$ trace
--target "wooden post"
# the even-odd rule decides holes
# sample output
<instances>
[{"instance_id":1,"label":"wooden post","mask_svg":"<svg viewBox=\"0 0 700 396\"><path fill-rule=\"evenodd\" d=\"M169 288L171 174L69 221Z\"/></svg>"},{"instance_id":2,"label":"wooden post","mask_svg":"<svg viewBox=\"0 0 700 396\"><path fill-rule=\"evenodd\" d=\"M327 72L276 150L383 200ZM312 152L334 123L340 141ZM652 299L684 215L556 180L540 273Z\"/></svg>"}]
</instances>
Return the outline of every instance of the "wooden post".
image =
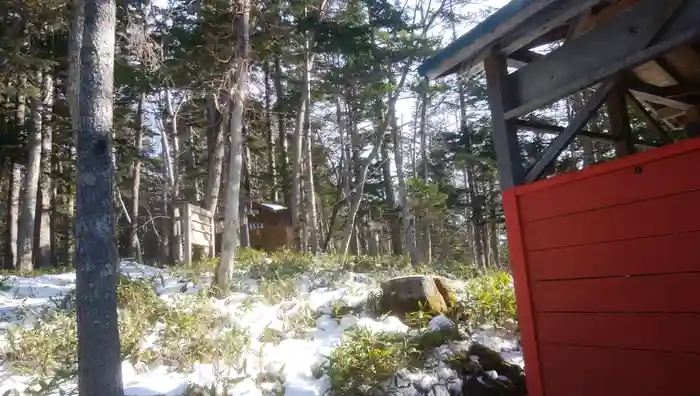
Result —
<instances>
[{"instance_id":1,"label":"wooden post","mask_svg":"<svg viewBox=\"0 0 700 396\"><path fill-rule=\"evenodd\" d=\"M609 95L607 101L607 109L610 121L611 133L615 141L614 144L615 151L618 158L633 154L635 152L630 121L625 94L625 90L620 83L616 83Z\"/></svg>"},{"instance_id":2,"label":"wooden post","mask_svg":"<svg viewBox=\"0 0 700 396\"><path fill-rule=\"evenodd\" d=\"M700 137L700 106L697 106L687 112L683 118L684 126L684 132L688 138Z\"/></svg>"},{"instance_id":3,"label":"wooden post","mask_svg":"<svg viewBox=\"0 0 700 396\"><path fill-rule=\"evenodd\" d=\"M213 211L209 212L210 218L210 238L209 255L211 259L215 258L216 254L215 250L216 236L216 225L215 212Z\"/></svg>"},{"instance_id":4,"label":"wooden post","mask_svg":"<svg viewBox=\"0 0 700 396\"><path fill-rule=\"evenodd\" d=\"M517 138L517 129L514 120L505 118L505 110L509 107L507 101L512 95L511 88L508 84L507 58L501 54L493 53L484 61L487 83L488 99L492 120L492 131L497 160L498 170L501 189L506 190L522 183L524 174L520 156L520 150Z\"/></svg>"},{"instance_id":5,"label":"wooden post","mask_svg":"<svg viewBox=\"0 0 700 396\"><path fill-rule=\"evenodd\" d=\"M182 219L182 226L184 242L184 254L183 261L186 266L189 267L192 265L192 210L190 203L184 203L183 213L181 217Z\"/></svg>"}]
</instances>

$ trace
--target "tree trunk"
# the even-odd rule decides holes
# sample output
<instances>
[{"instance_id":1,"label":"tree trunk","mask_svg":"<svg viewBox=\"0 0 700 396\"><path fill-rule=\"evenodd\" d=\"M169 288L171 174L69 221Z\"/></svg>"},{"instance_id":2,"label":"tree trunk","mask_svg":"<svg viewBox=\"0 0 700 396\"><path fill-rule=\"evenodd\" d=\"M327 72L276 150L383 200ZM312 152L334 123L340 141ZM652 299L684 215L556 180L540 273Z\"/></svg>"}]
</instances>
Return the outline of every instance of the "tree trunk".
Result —
<instances>
[{"instance_id":1,"label":"tree trunk","mask_svg":"<svg viewBox=\"0 0 700 396\"><path fill-rule=\"evenodd\" d=\"M481 223L481 212L480 203L476 193L475 177L473 168L471 163L472 159L471 132L467 124L466 100L464 94L466 87L462 76L458 76L459 92L460 118L461 133L465 138L465 146L466 162L464 167L465 177L465 187L468 192L470 211L470 216L473 253L475 264L480 268L484 266L483 226Z\"/></svg>"},{"instance_id":2,"label":"tree trunk","mask_svg":"<svg viewBox=\"0 0 700 396\"><path fill-rule=\"evenodd\" d=\"M221 259L216 272L215 283L221 293L227 292L232 275L236 251L239 241L240 220L239 215L239 205L241 176L243 163L243 138L242 134L243 124L243 113L247 91L249 61L248 57L249 45L249 22L250 4L249 0L237 0L235 8L238 12L235 18L235 24L237 32L238 58L232 68L236 70L234 78L235 86L230 86L229 93L229 100L231 101L230 132L231 143L229 167L225 198L226 204L222 241Z\"/></svg>"},{"instance_id":3,"label":"tree trunk","mask_svg":"<svg viewBox=\"0 0 700 396\"><path fill-rule=\"evenodd\" d=\"M393 142L395 148L394 153L398 184L398 193L397 202L400 208L404 234L406 239L406 247L408 250L411 258L411 262L413 266L419 265L419 259L416 244L415 230L412 224L407 199L407 191L403 160L403 155L401 133L399 126L397 124L395 110L391 109Z\"/></svg>"},{"instance_id":4,"label":"tree trunk","mask_svg":"<svg viewBox=\"0 0 700 396\"><path fill-rule=\"evenodd\" d=\"M278 125L278 136L277 147L279 155L279 172L285 205L291 208L292 202L291 185L289 168L288 151L288 142L286 128L286 107L284 104L284 90L282 84L282 74L280 58L277 55L274 60L274 66L275 70L273 74L276 98L275 109L276 109Z\"/></svg>"},{"instance_id":5,"label":"tree trunk","mask_svg":"<svg viewBox=\"0 0 700 396\"><path fill-rule=\"evenodd\" d=\"M45 72L43 78L43 92L42 115L43 119L42 126L41 159L41 171L39 181L39 188L37 194L37 212L35 228L35 237L36 241L34 254L35 258L35 264L39 267L51 267L55 265L54 258L52 254L52 232L51 225L52 203L52 193L53 189L51 176L52 172L53 132L51 123L52 121L54 96L54 84L53 75L49 72Z\"/></svg>"},{"instance_id":6,"label":"tree trunk","mask_svg":"<svg viewBox=\"0 0 700 396\"><path fill-rule=\"evenodd\" d=\"M7 226L8 230L7 235L7 245L6 256L4 266L7 269L14 269L16 265L18 254L17 247L18 239L17 239L20 202L20 195L22 179L22 173L20 165L12 160L11 167L10 187L8 193L8 203Z\"/></svg>"},{"instance_id":7,"label":"tree trunk","mask_svg":"<svg viewBox=\"0 0 700 396\"><path fill-rule=\"evenodd\" d=\"M113 128L113 84L116 14L115 0L85 0L84 32L80 54L80 100L77 160L76 229L77 242L76 257L76 289L78 330L79 392L80 396L123 396L116 299L116 286L118 261L115 235L116 231L113 201L113 171L111 161L111 132Z\"/></svg>"},{"instance_id":8,"label":"tree trunk","mask_svg":"<svg viewBox=\"0 0 700 396\"><path fill-rule=\"evenodd\" d=\"M224 136L224 129L226 125L220 116L219 112L216 108L213 93L208 100L209 127L208 132L208 175L204 199L204 209L208 210L216 215L218 211L217 209L220 192L221 181L223 172L223 162L225 153Z\"/></svg>"},{"instance_id":9,"label":"tree trunk","mask_svg":"<svg viewBox=\"0 0 700 396\"><path fill-rule=\"evenodd\" d=\"M382 117L382 121L374 139L372 143L373 147L372 150L362 166L360 166L351 204L344 229L342 248L342 254L347 256L355 224L355 219L363 197L365 185L369 168L378 155L381 149L388 124L389 118L393 116L397 99L400 91L403 87L410 68L410 62L409 65L403 69L401 77L393 92L389 96L387 113ZM400 152L400 150L395 151Z\"/></svg>"},{"instance_id":10,"label":"tree trunk","mask_svg":"<svg viewBox=\"0 0 700 396\"><path fill-rule=\"evenodd\" d=\"M489 223L489 239L491 262L494 267L500 267L499 248L499 244L500 236L498 223L495 217L495 210L492 209L492 217Z\"/></svg>"},{"instance_id":11,"label":"tree trunk","mask_svg":"<svg viewBox=\"0 0 700 396\"><path fill-rule=\"evenodd\" d=\"M421 144L422 166L422 175L423 181L426 186L429 184L429 160L427 140L427 118L428 96L428 83L427 79L422 79L420 89L422 98L421 102L420 119L420 134ZM431 228L429 213L426 213L423 217L422 221L423 225L423 258L426 264L430 264L432 260L432 251Z\"/></svg>"},{"instance_id":12,"label":"tree trunk","mask_svg":"<svg viewBox=\"0 0 700 396\"><path fill-rule=\"evenodd\" d=\"M28 144L29 156L24 186L24 195L21 204L21 209L18 230L18 250L19 268L24 271L31 271L34 267L33 255L34 245L34 234L36 222L37 198L41 170L42 130L43 101L41 95L41 89L37 88L38 93L33 97L31 102L32 112L32 120L31 127L28 134L29 139ZM43 76L43 72L37 72L35 86L40 88Z\"/></svg>"},{"instance_id":13,"label":"tree trunk","mask_svg":"<svg viewBox=\"0 0 700 396\"><path fill-rule=\"evenodd\" d=\"M243 153L242 180L244 187L241 191L242 195L239 202L239 216L241 224L240 231L240 248L250 248L250 226L248 216L248 208L251 203L251 157L249 148L245 141L245 137L243 137Z\"/></svg>"},{"instance_id":14,"label":"tree trunk","mask_svg":"<svg viewBox=\"0 0 700 396\"><path fill-rule=\"evenodd\" d=\"M16 268L19 264L18 239L19 223L22 183L22 167L14 160L11 169L11 180L10 195L8 213L8 242L10 246L7 253L12 256L7 258L5 265L8 268ZM26 87L26 78L21 74L18 80L18 91L15 112L15 121L17 128L21 131L26 129L26 98L23 91Z\"/></svg>"},{"instance_id":15,"label":"tree trunk","mask_svg":"<svg viewBox=\"0 0 700 396\"><path fill-rule=\"evenodd\" d=\"M302 167L303 143L302 145L304 113L307 111L307 103L305 99L307 95L308 86L305 80L302 89L302 99L297 111L295 129L292 144L292 148L291 169L292 173L291 178L291 207L292 225L294 240L293 246L297 249L301 249L302 244L301 233L301 226L302 222L301 215L301 189L302 177L301 173Z\"/></svg>"},{"instance_id":16,"label":"tree trunk","mask_svg":"<svg viewBox=\"0 0 700 396\"><path fill-rule=\"evenodd\" d=\"M141 171L142 163L141 159L144 134L144 126L146 99L146 93L141 93L138 106L137 115L137 124L135 140L135 147L136 153L132 167L132 188L131 223L129 234L129 247L132 258L136 258L140 263L142 260L142 253L140 243L138 236L139 224L140 194Z\"/></svg>"},{"instance_id":17,"label":"tree trunk","mask_svg":"<svg viewBox=\"0 0 700 396\"><path fill-rule=\"evenodd\" d=\"M403 254L403 246L399 214L400 210L397 204L396 198L393 185L393 180L391 172L391 164L388 151L388 141L386 141L382 147L382 170L384 190L386 197L387 205L390 209L390 220L389 220L391 235L392 253L399 256ZM384 139L388 139L391 136L388 136Z\"/></svg>"},{"instance_id":18,"label":"tree trunk","mask_svg":"<svg viewBox=\"0 0 700 396\"><path fill-rule=\"evenodd\" d=\"M81 53L83 31L84 27L84 0L73 0L73 17L71 21L69 40L69 57L68 95L68 102L72 131L72 142L70 146L71 159L75 165L76 160L77 140L77 135L79 127L79 104L81 62L80 51ZM76 243L75 236L75 212L76 204L75 199L75 194L77 183L77 168L73 164L72 169L73 179L70 184L68 196L67 208L68 224L66 243L66 247L67 255L70 260L74 260Z\"/></svg>"},{"instance_id":19,"label":"tree trunk","mask_svg":"<svg viewBox=\"0 0 700 396\"><path fill-rule=\"evenodd\" d=\"M306 183L306 196L308 220L306 223L311 252L315 254L319 249L319 243L318 220L316 202L316 195L314 181L313 149L312 138L310 128L310 110L311 106L310 89L310 77L311 61L309 51L309 41L307 40L306 45L305 58L304 83L306 87L303 91L306 95L303 100L307 103L307 108L304 117L304 138L305 142L307 178Z\"/></svg>"},{"instance_id":20,"label":"tree trunk","mask_svg":"<svg viewBox=\"0 0 700 396\"><path fill-rule=\"evenodd\" d=\"M265 90L265 123L267 146L267 165L270 187L269 199L273 202L278 203L279 201L279 188L280 184L277 173L277 165L276 156L277 158L275 139L274 139L272 123L272 105L271 100L272 90L270 82L270 77L269 63L266 59L263 63Z\"/></svg>"}]
</instances>

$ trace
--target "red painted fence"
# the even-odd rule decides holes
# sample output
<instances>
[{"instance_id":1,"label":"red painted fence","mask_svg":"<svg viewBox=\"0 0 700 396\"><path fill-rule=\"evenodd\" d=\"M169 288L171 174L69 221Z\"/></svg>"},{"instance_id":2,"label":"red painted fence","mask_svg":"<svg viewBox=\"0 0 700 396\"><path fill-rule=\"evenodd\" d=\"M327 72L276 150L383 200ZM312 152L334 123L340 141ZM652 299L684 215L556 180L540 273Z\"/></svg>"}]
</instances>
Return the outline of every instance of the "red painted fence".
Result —
<instances>
[{"instance_id":1,"label":"red painted fence","mask_svg":"<svg viewBox=\"0 0 700 396\"><path fill-rule=\"evenodd\" d=\"M529 391L532 396L700 395L700 138L686 141L506 191L503 199Z\"/></svg>"}]
</instances>

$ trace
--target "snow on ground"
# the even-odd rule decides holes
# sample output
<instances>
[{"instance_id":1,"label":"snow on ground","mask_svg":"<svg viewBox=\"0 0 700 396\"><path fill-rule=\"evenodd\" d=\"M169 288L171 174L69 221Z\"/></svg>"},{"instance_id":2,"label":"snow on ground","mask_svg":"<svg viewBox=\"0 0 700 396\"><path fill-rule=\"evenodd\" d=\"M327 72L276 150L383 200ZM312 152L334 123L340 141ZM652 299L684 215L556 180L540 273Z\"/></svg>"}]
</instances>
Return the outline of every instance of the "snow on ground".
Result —
<instances>
[{"instance_id":1,"label":"snow on ground","mask_svg":"<svg viewBox=\"0 0 700 396\"><path fill-rule=\"evenodd\" d=\"M314 287L318 280L306 275L296 280L298 298L270 306L260 298L251 303L257 287L255 280L242 280L248 292L235 293L224 299L212 301L212 305L223 313L229 321L249 331L251 341L245 356L245 367L241 370L223 375L240 379L229 394L243 396L258 396L271 393L263 391L274 385L253 380L263 373L279 373L284 383L284 396L322 396L328 389L328 378L316 379L313 372L340 343L343 332L351 327L360 326L375 332L393 332L406 333L409 329L395 317L390 316L380 320L365 316L346 316L337 320L332 317L333 307L341 303L352 308L363 303L376 287L365 274L347 273L338 287ZM0 289L0 351L4 345L8 328L14 325L30 325L41 309L50 306L58 306L75 287L75 272L32 277L8 276L3 279ZM163 366L148 367L124 362L122 366L125 396L183 395L190 383L206 385L214 383L222 376L212 364L196 364L194 371L188 374L174 372ZM120 268L121 273L136 278L146 277L156 279L156 289L160 297L173 302L184 292L183 283L168 271L124 261ZM502 353L507 361L523 366L522 356L515 341L500 338L495 331L486 329L473 335L473 340ZM284 334L291 331L280 318L296 314L305 308L316 313L316 327L295 338ZM12 374L4 363L0 368L0 396L13 389L23 391L29 378ZM265 331L271 331L283 335L278 342L263 342ZM190 283L186 289L187 293L196 292L198 288Z\"/></svg>"}]
</instances>

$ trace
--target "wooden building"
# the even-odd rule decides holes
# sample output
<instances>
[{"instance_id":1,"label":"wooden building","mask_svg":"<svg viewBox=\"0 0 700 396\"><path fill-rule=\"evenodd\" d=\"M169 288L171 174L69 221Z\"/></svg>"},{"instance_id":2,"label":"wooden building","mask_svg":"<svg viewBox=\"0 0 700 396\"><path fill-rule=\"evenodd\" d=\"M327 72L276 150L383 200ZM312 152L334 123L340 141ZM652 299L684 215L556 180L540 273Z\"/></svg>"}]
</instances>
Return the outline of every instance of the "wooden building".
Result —
<instances>
[{"instance_id":1,"label":"wooden building","mask_svg":"<svg viewBox=\"0 0 700 396\"><path fill-rule=\"evenodd\" d=\"M485 70L506 222L529 394L533 396L700 395L695 375L700 371L700 195L700 121L698 109L700 104L700 0L514 0L422 65L419 71L429 79L456 73L471 74ZM619 159L548 179L545 170L578 135L612 143ZM524 116L564 97L585 90L588 100L566 126L553 125ZM535 161L522 158L516 133L526 131L557 135ZM588 131L584 127L603 105L611 122L608 133ZM646 130L655 133L645 141L631 132L629 109L646 123ZM536 51L538 46L555 43L549 51Z\"/></svg>"},{"instance_id":2,"label":"wooden building","mask_svg":"<svg viewBox=\"0 0 700 396\"><path fill-rule=\"evenodd\" d=\"M270 203L253 203L251 206L251 213L248 215L250 243L251 248L268 252L272 252L293 247L293 240L291 210L283 206Z\"/></svg>"},{"instance_id":3,"label":"wooden building","mask_svg":"<svg viewBox=\"0 0 700 396\"><path fill-rule=\"evenodd\" d=\"M262 251L271 252L282 250L293 246L293 238L291 216L291 209L278 204L259 202L253 202L247 215L247 229L251 248ZM218 211L217 244L220 248L220 238L223 221L224 207L220 206ZM242 233L246 232L246 225L244 224L241 230Z\"/></svg>"}]
</instances>

